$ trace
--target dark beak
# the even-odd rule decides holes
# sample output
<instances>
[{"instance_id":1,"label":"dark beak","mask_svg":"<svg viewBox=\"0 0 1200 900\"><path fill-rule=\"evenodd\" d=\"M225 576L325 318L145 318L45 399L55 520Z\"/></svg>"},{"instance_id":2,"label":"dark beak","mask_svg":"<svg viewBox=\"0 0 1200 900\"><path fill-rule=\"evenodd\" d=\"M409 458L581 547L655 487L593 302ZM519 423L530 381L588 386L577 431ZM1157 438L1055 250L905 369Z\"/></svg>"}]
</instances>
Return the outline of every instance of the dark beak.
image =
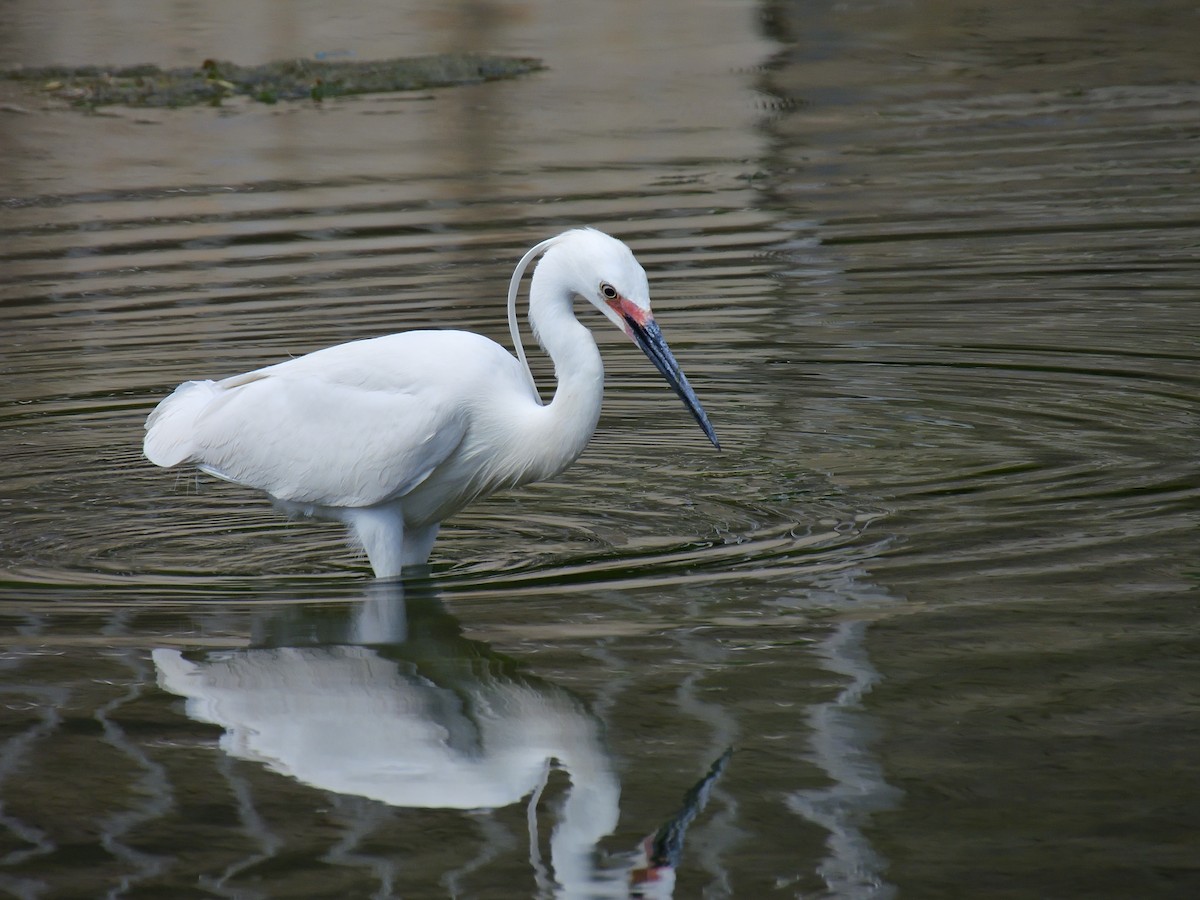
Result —
<instances>
[{"instance_id":1,"label":"dark beak","mask_svg":"<svg viewBox=\"0 0 1200 900\"><path fill-rule=\"evenodd\" d=\"M705 412L668 346L657 323L651 318L644 325L637 323L631 316L624 316L629 334L665 378L675 392L683 401L713 445L719 450L720 446L714 430Z\"/></svg>"}]
</instances>

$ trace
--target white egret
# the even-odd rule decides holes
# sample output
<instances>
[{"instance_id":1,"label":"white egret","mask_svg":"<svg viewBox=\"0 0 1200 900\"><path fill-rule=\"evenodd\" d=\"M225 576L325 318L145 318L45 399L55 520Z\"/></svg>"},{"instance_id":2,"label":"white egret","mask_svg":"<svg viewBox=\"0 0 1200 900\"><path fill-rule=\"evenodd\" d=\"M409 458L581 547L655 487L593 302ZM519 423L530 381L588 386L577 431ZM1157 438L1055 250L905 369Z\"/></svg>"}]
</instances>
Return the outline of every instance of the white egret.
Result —
<instances>
[{"instance_id":1,"label":"white egret","mask_svg":"<svg viewBox=\"0 0 1200 900\"><path fill-rule=\"evenodd\" d=\"M345 343L222 380L186 381L158 405L147 420L144 453L150 461L164 468L190 462L218 478L263 490L288 512L344 522L365 550L377 578L399 577L403 567L426 563L441 521L473 501L502 489L549 478L561 472L582 453L598 422L603 390L603 365L592 333L574 317L573 299L580 296L594 305L642 349L682 399L712 443L720 449L713 428L652 317L646 273L625 244L595 229L574 229L537 244L519 261L509 285L508 318L517 356L483 336L458 330L419 330ZM537 341L554 362L557 385L552 401L543 405L526 360L517 328L516 296L524 270L537 254L544 254L532 274L528 319Z\"/></svg>"}]
</instances>

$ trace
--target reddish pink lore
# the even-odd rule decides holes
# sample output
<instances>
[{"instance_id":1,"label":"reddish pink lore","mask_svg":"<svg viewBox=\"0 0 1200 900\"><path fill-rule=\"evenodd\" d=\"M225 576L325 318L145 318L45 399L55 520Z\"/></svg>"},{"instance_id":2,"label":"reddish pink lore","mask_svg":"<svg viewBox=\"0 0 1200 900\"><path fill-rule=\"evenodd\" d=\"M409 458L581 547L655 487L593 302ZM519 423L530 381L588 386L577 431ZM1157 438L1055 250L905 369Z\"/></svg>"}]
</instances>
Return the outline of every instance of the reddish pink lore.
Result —
<instances>
[{"instance_id":1,"label":"reddish pink lore","mask_svg":"<svg viewBox=\"0 0 1200 900\"><path fill-rule=\"evenodd\" d=\"M609 306L621 317L623 322L627 319L630 319L639 326L644 327L653 319L649 311L638 306L623 296L619 295L615 298L608 301ZM631 337L628 324L624 324L626 332Z\"/></svg>"}]
</instances>

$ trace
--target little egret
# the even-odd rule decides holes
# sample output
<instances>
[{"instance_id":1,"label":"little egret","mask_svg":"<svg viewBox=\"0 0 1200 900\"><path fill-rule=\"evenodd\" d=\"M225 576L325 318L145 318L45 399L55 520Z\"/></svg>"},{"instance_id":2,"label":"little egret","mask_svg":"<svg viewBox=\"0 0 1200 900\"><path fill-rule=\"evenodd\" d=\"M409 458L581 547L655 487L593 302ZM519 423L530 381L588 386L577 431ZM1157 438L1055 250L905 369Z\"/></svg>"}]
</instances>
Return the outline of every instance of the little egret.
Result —
<instances>
[{"instance_id":1,"label":"little egret","mask_svg":"<svg viewBox=\"0 0 1200 900\"><path fill-rule=\"evenodd\" d=\"M714 430L652 316L646 274L625 243L594 229L573 229L535 245L519 262L508 287L508 320L517 355L479 334L448 330L417 330L341 344L223 380L185 381L147 418L144 454L163 468L191 462L220 479L260 489L288 512L344 522L362 545L377 578L399 577L403 567L426 563L441 521L479 497L557 475L581 454L597 426L603 393L603 365L592 333L574 317L573 299L580 296L595 306L642 349L682 399L712 443L720 449ZM524 271L537 254L544 254L533 272L527 317L535 338L554 363L557 385L550 404L542 404L516 328L516 297Z\"/></svg>"}]
</instances>

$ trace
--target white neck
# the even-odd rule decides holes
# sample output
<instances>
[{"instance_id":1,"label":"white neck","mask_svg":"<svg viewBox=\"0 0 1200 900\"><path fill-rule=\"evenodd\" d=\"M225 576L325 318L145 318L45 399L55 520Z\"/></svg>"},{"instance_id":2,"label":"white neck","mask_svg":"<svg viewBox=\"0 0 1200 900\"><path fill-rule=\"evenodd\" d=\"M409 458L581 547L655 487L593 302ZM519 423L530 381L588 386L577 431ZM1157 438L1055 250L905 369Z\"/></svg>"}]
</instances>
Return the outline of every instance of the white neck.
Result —
<instances>
[{"instance_id":1,"label":"white neck","mask_svg":"<svg viewBox=\"0 0 1200 900\"><path fill-rule=\"evenodd\" d=\"M603 366L599 350L589 329L576 320L573 309L574 292L567 287L566 273L553 252L540 262L533 275L530 291L529 322L536 340L554 363L557 384L553 400L544 408L537 438L541 444L537 451L553 455L557 461L555 471L561 470L581 453L595 429L599 417L603 393Z\"/></svg>"}]
</instances>

